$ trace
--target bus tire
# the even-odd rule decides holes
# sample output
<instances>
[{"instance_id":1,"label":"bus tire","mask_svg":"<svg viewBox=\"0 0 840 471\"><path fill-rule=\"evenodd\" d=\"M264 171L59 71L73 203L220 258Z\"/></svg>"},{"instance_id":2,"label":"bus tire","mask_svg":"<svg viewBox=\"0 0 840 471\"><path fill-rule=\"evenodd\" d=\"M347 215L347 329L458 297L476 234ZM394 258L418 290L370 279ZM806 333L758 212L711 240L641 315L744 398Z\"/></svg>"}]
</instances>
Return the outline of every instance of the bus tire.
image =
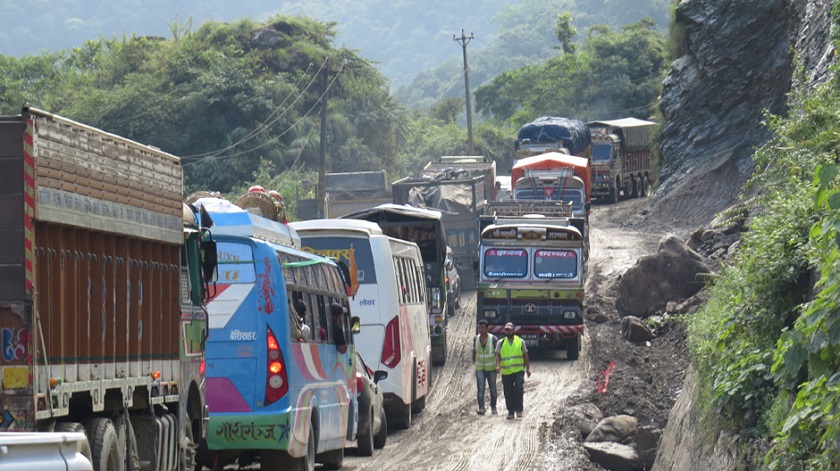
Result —
<instances>
[{"instance_id":1,"label":"bus tire","mask_svg":"<svg viewBox=\"0 0 840 471\"><path fill-rule=\"evenodd\" d=\"M88 439L90 443L92 460L91 461L95 470L100 471L121 471L124 467L124 462L120 454L119 438L113 423L110 419L102 417L92 417L86 421L85 428L88 434Z\"/></svg>"},{"instance_id":2,"label":"bus tire","mask_svg":"<svg viewBox=\"0 0 840 471\"><path fill-rule=\"evenodd\" d=\"M386 412L385 412L384 407L381 411L381 427L379 432L374 437L374 447L377 449L382 449L386 445L388 429Z\"/></svg>"},{"instance_id":3,"label":"bus tire","mask_svg":"<svg viewBox=\"0 0 840 471\"><path fill-rule=\"evenodd\" d=\"M567 359L572 360L577 360L579 357L581 349L581 337L579 333L572 339L567 339L566 344L566 353Z\"/></svg>"},{"instance_id":4,"label":"bus tire","mask_svg":"<svg viewBox=\"0 0 840 471\"><path fill-rule=\"evenodd\" d=\"M260 469L271 470L310 471L314 471L315 467L315 435L312 427L310 427L309 432L306 455L302 457L296 458L289 455L287 451L275 450L261 450L260 455Z\"/></svg>"},{"instance_id":5,"label":"bus tire","mask_svg":"<svg viewBox=\"0 0 840 471\"><path fill-rule=\"evenodd\" d=\"M320 461L323 465L323 469L328 470L339 470L342 468L344 455L344 451L343 447L338 449L325 452L320 455Z\"/></svg>"}]
</instances>

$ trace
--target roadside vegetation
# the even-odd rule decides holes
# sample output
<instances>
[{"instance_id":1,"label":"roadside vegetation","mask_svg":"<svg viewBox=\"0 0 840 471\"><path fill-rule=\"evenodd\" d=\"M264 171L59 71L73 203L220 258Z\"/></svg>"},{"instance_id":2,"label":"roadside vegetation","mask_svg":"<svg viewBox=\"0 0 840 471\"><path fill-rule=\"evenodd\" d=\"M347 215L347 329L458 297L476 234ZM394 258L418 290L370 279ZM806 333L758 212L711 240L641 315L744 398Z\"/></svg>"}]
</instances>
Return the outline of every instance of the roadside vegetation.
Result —
<instances>
[{"instance_id":1,"label":"roadside vegetation","mask_svg":"<svg viewBox=\"0 0 840 471\"><path fill-rule=\"evenodd\" d=\"M186 171L188 192L202 190L237 195L254 183L282 192L293 216L295 199L313 197L321 141L320 106L325 87L328 113L326 130L327 172L342 172L385 169L391 182L420 170L427 162L443 155L465 155L467 147L464 96L442 98L425 111L410 110L389 91L389 81L359 52L334 46L337 25L294 16L276 16L265 22L245 20L225 24L209 22L194 28L190 22L170 24L170 38L134 36L87 41L83 46L58 52L14 58L0 55L0 113L17 114L25 103L179 155ZM652 20L645 19L616 31L604 25L593 26L579 39L570 12L553 14L555 49L548 49L543 64L511 70L475 91L477 114L473 131L475 153L494 159L501 175L512 167L513 143L519 126L542 115L566 116L584 120L597 118L648 117L654 111L659 83L666 73L665 39Z\"/></svg>"},{"instance_id":2,"label":"roadside vegetation","mask_svg":"<svg viewBox=\"0 0 840 471\"><path fill-rule=\"evenodd\" d=\"M721 430L740 437L743 462L749 469L798 470L836 469L840 460L840 404L837 399L840 391L840 199L840 94L836 77L816 90L796 89L790 95L788 117L767 116L766 123L776 136L756 153L757 171L749 187L757 195L743 201L754 213L733 263L722 271L710 290L710 300L689 322L689 345L703 385L702 401L705 429L711 437Z\"/></svg>"}]
</instances>

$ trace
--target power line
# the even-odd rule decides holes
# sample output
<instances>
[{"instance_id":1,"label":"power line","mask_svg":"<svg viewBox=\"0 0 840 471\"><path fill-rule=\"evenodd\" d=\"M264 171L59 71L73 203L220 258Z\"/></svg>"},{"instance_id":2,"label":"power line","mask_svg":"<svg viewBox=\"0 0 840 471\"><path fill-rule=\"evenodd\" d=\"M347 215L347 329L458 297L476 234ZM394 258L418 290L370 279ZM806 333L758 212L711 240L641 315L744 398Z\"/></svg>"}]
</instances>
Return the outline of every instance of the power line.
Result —
<instances>
[{"instance_id":1,"label":"power line","mask_svg":"<svg viewBox=\"0 0 840 471\"><path fill-rule=\"evenodd\" d=\"M241 145L259 135L269 130L270 126L285 115L291 108L308 90L324 66L326 62L324 62L316 73L310 80L302 91L300 91L295 99L289 106L284 108L285 104L294 92L290 92L280 105L278 105L266 119L255 127L252 131L238 141L223 148L214 151L198 154L183 156L182 159L192 159L212 157L216 156L233 149ZM293 89L297 89L308 71L312 68L311 63ZM273 116L283 108L283 113L272 119Z\"/></svg>"},{"instance_id":2,"label":"power line","mask_svg":"<svg viewBox=\"0 0 840 471\"><path fill-rule=\"evenodd\" d=\"M324 96L332 87L340 74L340 70L339 73L331 80L326 88L318 98L318 100L307 110L305 114L296 121L288 128L269 140L253 148L237 153L218 156L214 155L206 156L199 160L196 160L183 164L184 167L198 163L202 160L212 157L217 157L217 160L224 160L230 158L241 156L275 143L282 137L289 133L293 129L311 114L315 107L320 104Z\"/></svg>"}]
</instances>

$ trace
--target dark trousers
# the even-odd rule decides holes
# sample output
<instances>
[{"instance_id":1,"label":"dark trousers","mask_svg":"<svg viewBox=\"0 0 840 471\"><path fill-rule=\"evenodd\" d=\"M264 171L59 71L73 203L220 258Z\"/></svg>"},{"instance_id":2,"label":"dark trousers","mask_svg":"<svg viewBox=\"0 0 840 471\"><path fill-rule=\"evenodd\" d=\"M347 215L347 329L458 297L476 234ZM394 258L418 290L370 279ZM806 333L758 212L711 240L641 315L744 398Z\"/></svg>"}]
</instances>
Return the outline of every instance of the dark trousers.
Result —
<instances>
[{"instance_id":1,"label":"dark trousers","mask_svg":"<svg viewBox=\"0 0 840 471\"><path fill-rule=\"evenodd\" d=\"M525 375L525 371L520 371L509 375L502 375L502 382L505 399L506 407L509 414L517 412L523 412L524 379Z\"/></svg>"}]
</instances>

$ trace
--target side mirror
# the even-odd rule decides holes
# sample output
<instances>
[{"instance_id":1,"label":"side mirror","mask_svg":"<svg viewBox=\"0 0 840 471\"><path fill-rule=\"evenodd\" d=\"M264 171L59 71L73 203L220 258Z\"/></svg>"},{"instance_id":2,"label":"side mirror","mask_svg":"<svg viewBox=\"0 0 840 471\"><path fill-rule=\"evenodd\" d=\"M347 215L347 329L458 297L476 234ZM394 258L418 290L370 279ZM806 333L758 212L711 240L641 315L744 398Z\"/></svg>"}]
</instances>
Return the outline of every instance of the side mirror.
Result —
<instances>
[{"instance_id":1,"label":"side mirror","mask_svg":"<svg viewBox=\"0 0 840 471\"><path fill-rule=\"evenodd\" d=\"M354 334L359 333L361 329L360 328L360 319L358 316L354 316L350 318L351 324L351 332Z\"/></svg>"},{"instance_id":2,"label":"side mirror","mask_svg":"<svg viewBox=\"0 0 840 471\"><path fill-rule=\"evenodd\" d=\"M383 370L376 370L374 373L373 379L374 383L378 383L379 381L387 378L388 376L388 372Z\"/></svg>"},{"instance_id":3,"label":"side mirror","mask_svg":"<svg viewBox=\"0 0 840 471\"><path fill-rule=\"evenodd\" d=\"M202 270L205 283L213 280L215 275L218 263L218 258L216 241L211 239L212 240L205 240L201 241L202 263Z\"/></svg>"}]
</instances>

